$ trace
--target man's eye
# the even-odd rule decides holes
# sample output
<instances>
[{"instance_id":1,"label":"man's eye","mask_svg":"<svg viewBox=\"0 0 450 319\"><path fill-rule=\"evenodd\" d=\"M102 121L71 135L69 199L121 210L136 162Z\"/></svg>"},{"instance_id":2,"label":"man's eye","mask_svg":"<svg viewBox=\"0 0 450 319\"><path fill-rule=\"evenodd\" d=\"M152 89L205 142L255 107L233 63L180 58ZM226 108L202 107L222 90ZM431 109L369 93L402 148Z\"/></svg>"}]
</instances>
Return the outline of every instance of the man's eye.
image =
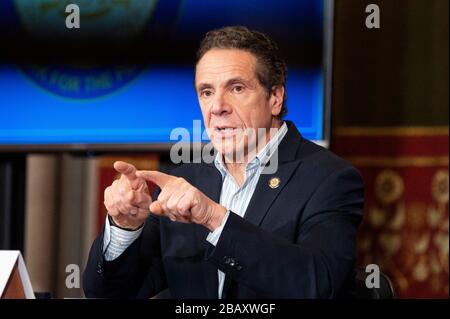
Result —
<instances>
[{"instance_id":1,"label":"man's eye","mask_svg":"<svg viewBox=\"0 0 450 319\"><path fill-rule=\"evenodd\" d=\"M235 86L232 88L233 92L238 93L242 93L240 92L244 91L244 87L239 85L240 86Z\"/></svg>"},{"instance_id":2,"label":"man's eye","mask_svg":"<svg viewBox=\"0 0 450 319\"><path fill-rule=\"evenodd\" d=\"M209 90L204 90L201 92L201 96L208 97L212 95L212 92Z\"/></svg>"}]
</instances>

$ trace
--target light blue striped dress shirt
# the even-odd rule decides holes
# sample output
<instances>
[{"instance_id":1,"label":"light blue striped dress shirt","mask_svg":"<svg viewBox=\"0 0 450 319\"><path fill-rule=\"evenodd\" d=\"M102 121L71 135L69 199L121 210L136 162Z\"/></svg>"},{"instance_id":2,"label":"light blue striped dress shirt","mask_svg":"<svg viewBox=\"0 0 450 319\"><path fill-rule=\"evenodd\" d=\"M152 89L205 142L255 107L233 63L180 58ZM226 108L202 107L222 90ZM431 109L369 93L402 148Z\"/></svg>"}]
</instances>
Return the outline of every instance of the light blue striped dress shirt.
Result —
<instances>
[{"instance_id":1,"label":"light blue striped dress shirt","mask_svg":"<svg viewBox=\"0 0 450 319\"><path fill-rule=\"evenodd\" d=\"M220 198L220 204L225 207L228 211L222 222L221 226L209 233L206 239L213 245L216 246L228 217L231 212L243 217L253 194L260 176L266 164L277 149L279 144L287 132L287 126L285 122L275 134L264 147L246 166L244 182L240 187L225 166L222 156L216 156L214 163L216 167L220 172L222 176L222 188ZM104 254L106 260L112 260L118 257L134 240L138 238L142 231L142 228L135 231L131 231L123 230L110 225L107 217L104 236ZM225 275L222 271L218 270L218 295L220 300L222 297L222 292L225 279Z\"/></svg>"}]
</instances>

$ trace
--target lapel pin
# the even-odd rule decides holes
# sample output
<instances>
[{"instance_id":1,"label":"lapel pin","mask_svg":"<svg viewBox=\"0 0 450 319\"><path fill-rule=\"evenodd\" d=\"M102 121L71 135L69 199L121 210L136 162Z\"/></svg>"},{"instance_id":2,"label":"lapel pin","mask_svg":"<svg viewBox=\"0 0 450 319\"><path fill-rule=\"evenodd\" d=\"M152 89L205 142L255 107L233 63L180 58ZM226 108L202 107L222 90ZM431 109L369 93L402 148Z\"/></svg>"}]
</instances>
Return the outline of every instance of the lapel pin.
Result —
<instances>
[{"instance_id":1,"label":"lapel pin","mask_svg":"<svg viewBox=\"0 0 450 319\"><path fill-rule=\"evenodd\" d=\"M274 189L279 187L280 183L280 179L278 177L274 177L270 179L269 183L268 183L270 188Z\"/></svg>"}]
</instances>

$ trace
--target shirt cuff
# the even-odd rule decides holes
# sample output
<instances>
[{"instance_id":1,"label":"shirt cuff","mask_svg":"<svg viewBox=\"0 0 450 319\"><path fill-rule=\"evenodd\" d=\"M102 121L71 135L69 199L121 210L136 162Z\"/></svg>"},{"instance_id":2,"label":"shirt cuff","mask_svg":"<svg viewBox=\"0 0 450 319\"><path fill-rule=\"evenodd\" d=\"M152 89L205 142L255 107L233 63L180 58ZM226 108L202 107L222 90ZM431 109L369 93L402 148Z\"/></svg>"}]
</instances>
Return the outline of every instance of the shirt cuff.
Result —
<instances>
[{"instance_id":1,"label":"shirt cuff","mask_svg":"<svg viewBox=\"0 0 450 319\"><path fill-rule=\"evenodd\" d=\"M140 235L143 229L143 226L137 230L125 230L111 225L107 216L106 218L104 234L103 245L103 251L105 260L110 261L114 260L122 254Z\"/></svg>"},{"instance_id":2,"label":"shirt cuff","mask_svg":"<svg viewBox=\"0 0 450 319\"><path fill-rule=\"evenodd\" d=\"M209 243L215 246L217 245L219 239L225 224L226 224L226 222L230 213L229 209L226 214L223 218L221 225L214 230L214 231L209 233L206 239Z\"/></svg>"}]
</instances>

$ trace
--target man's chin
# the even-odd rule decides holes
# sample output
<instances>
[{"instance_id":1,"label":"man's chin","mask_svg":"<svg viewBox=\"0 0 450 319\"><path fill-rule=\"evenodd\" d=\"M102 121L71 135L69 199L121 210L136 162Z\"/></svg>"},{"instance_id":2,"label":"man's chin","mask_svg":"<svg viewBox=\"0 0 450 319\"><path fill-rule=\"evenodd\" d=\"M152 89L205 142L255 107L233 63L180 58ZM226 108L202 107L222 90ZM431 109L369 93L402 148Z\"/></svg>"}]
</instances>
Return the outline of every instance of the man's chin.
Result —
<instances>
[{"instance_id":1,"label":"man's chin","mask_svg":"<svg viewBox=\"0 0 450 319\"><path fill-rule=\"evenodd\" d=\"M245 151L244 153L245 148L243 146L241 147L236 147L224 145L223 144L220 148L216 148L221 156L222 156L226 164L227 163L245 163Z\"/></svg>"}]
</instances>

